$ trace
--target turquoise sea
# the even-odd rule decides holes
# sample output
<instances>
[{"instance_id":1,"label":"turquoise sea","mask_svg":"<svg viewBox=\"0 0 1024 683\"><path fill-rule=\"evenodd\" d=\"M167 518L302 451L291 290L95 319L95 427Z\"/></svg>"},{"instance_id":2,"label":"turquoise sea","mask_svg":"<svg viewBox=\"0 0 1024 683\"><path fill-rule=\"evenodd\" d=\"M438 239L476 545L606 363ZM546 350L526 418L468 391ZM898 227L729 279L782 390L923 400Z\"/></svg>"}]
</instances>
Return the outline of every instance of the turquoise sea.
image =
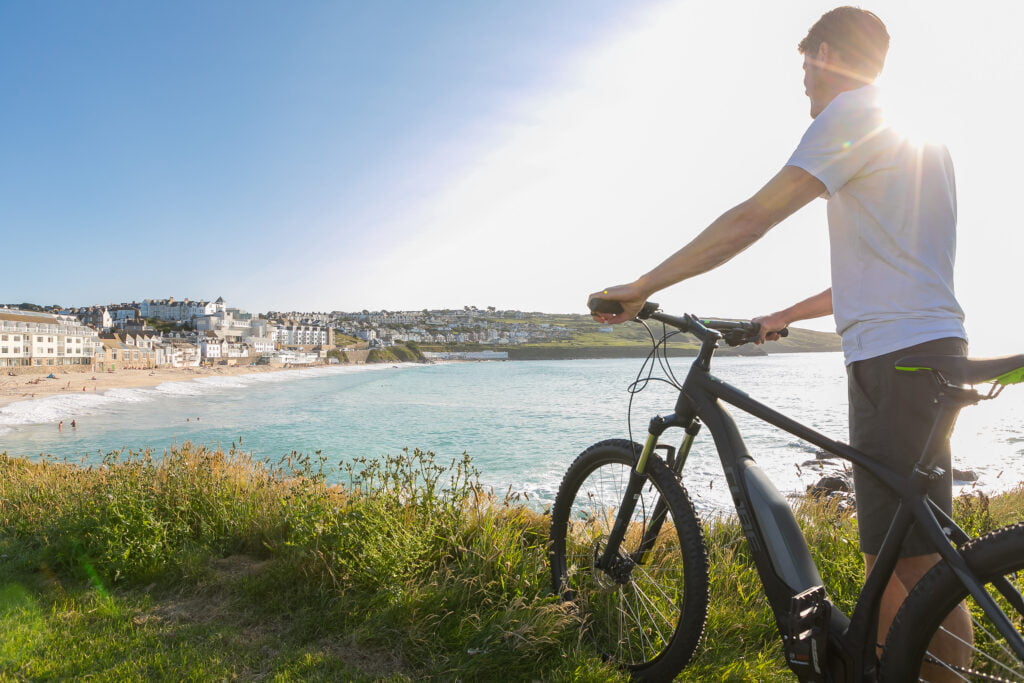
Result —
<instances>
[{"instance_id":1,"label":"turquoise sea","mask_svg":"<svg viewBox=\"0 0 1024 683\"><path fill-rule=\"evenodd\" d=\"M602 439L629 437L641 442L650 416L670 412L676 395L669 385L655 381L632 399L627 389L641 368L640 359L484 362L423 365L335 367L227 377L209 377L144 389L112 390L102 395L63 395L0 407L0 451L29 458L44 454L94 461L111 450L153 448L159 452L184 440L227 448L233 444L271 462L294 451L311 454L319 450L332 464L354 457L396 453L405 447L434 451L444 461L469 452L485 483L499 492L521 492L540 506L551 501L568 463L589 444ZM716 359L715 374L771 406L835 438L846 439L845 375L840 354L823 353ZM1010 386L1000 399L963 411L954 440L956 466L979 474L975 485L987 491L1004 490L1024 480L1024 391ZM841 468L841 462L815 463L815 449L776 429L733 411L750 451L784 493L801 491L826 472ZM729 502L709 434L701 435L683 478L698 507L719 509ZM673 369L680 378L686 374L688 359L673 359ZM66 423L63 432L55 429L59 419Z\"/></svg>"}]
</instances>

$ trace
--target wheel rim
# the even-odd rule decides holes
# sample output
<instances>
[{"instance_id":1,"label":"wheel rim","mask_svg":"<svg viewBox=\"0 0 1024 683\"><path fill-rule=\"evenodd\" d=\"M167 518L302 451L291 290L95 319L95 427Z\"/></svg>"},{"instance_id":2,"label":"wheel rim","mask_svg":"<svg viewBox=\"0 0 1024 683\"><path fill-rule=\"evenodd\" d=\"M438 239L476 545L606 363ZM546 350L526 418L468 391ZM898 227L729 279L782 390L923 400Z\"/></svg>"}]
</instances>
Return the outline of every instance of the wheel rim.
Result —
<instances>
[{"instance_id":1,"label":"wheel rim","mask_svg":"<svg viewBox=\"0 0 1024 683\"><path fill-rule=\"evenodd\" d=\"M677 629L683 605L683 559L672 515L668 513L655 544L639 563L622 576L614 577L594 566L595 558L602 554L632 468L623 462L604 463L592 471L579 488L571 507L567 524L565 581L589 634L599 649L608 657L626 666L638 666L652 662L668 647ZM623 551L633 554L650 522L658 492L649 481L643 489L623 545Z\"/></svg>"},{"instance_id":2,"label":"wheel rim","mask_svg":"<svg viewBox=\"0 0 1024 683\"><path fill-rule=\"evenodd\" d=\"M962 610L965 603L970 616L971 629L969 633L945 621L930 644L922 666L920 680L987 681L1024 681L1024 662L1016 656L1006 641L972 598L968 597L965 602L958 605L953 610ZM1024 632L1024 613L1018 604L1015 608L990 582L984 586L1010 619L1018 633ZM1009 573L1005 577L1019 595L1024 589L1024 570Z\"/></svg>"}]
</instances>

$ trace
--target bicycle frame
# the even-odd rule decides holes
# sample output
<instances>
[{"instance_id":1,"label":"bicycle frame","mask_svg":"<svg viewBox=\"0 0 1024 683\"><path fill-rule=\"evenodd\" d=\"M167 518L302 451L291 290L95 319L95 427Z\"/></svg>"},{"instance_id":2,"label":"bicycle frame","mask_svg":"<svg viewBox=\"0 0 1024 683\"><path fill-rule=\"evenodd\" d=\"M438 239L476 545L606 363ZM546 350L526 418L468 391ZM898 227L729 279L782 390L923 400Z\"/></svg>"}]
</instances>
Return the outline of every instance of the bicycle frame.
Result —
<instances>
[{"instance_id":1,"label":"bicycle frame","mask_svg":"<svg viewBox=\"0 0 1024 683\"><path fill-rule=\"evenodd\" d=\"M901 474L850 446L829 438L772 409L711 374L709 365L719 337L716 332L702 339L702 347L683 384L673 414L651 419L648 436L635 468L598 567L612 572L624 563L640 563L656 539L664 516L664 504L660 501L638 552L627 558L620 557L618 549L635 507L635 499L645 479L646 466L663 432L672 427L682 427L688 432L677 455L669 457L669 465L680 476L695 433L703 423L712 434L742 529L784 642L793 638L794 629L815 626L820 632L816 637L827 638L826 657L822 658L817 642L810 646L806 658L794 656L788 644L787 653L791 668L807 680L864 680L873 678L876 665L875 646L879 603L897 562L903 540L914 523L925 530L936 551L948 563L1020 657L1024 658L1024 643L1008 619L974 576L953 544L962 544L971 538L927 496L928 485L943 473L932 461L930 445L951 432L959 409L979 399L973 390L956 389L941 396L942 407L923 457L909 477ZM850 617L833 608L827 599L806 541L787 502L751 457L732 418L720 402L727 403L828 452L867 469L900 497L901 504ZM1024 605L1021 595L1006 581L998 587L1005 597L1016 605ZM810 604L809 617L802 621L799 612Z\"/></svg>"}]
</instances>

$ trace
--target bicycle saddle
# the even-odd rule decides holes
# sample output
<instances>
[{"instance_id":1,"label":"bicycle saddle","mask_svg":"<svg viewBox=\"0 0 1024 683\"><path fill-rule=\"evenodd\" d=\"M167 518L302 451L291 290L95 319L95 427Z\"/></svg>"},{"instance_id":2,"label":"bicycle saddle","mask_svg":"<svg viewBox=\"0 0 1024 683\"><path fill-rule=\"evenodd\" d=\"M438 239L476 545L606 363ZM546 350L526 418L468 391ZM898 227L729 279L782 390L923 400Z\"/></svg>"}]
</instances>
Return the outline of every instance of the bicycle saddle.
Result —
<instances>
[{"instance_id":1,"label":"bicycle saddle","mask_svg":"<svg viewBox=\"0 0 1024 683\"><path fill-rule=\"evenodd\" d=\"M992 382L1002 385L1014 384L1024 381L1024 354L993 358L973 359L961 356L935 355L915 355L902 358L896 362L896 370L911 372L926 370L936 372L951 384L964 384L973 385Z\"/></svg>"}]
</instances>

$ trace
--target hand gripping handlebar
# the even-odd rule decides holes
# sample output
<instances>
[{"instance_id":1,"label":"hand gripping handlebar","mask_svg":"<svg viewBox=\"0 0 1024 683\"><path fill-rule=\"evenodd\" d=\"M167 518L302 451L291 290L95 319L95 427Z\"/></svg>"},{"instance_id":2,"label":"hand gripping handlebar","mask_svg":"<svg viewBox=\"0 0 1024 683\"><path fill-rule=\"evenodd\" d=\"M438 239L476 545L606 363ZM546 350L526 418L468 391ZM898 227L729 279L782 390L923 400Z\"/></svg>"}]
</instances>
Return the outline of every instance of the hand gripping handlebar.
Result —
<instances>
[{"instance_id":1,"label":"hand gripping handlebar","mask_svg":"<svg viewBox=\"0 0 1024 683\"><path fill-rule=\"evenodd\" d=\"M752 322L701 319L688 314L681 318L658 312L658 304L647 301L636 316L636 320L654 319L695 335L702 340L711 333L722 339L730 346L737 346L759 340L760 324ZM593 313L617 314L623 311L621 303L617 301L598 298L594 297L588 302L588 306ZM780 337L787 337L789 332L787 328L777 331Z\"/></svg>"}]
</instances>

